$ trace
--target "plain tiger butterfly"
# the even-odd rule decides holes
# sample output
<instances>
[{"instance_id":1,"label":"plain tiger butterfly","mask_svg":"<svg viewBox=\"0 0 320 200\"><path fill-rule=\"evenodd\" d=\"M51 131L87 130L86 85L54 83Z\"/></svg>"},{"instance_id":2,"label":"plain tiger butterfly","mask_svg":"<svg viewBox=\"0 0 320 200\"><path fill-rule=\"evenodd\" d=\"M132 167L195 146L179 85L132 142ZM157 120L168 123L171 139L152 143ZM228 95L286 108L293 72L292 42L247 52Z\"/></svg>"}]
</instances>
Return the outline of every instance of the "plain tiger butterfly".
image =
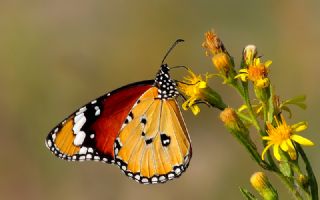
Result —
<instances>
[{"instance_id":1,"label":"plain tiger butterfly","mask_svg":"<svg viewBox=\"0 0 320 200\"><path fill-rule=\"evenodd\" d=\"M121 170L129 177L140 183L146 184L155 183L163 183L181 175L187 169L192 154L190 138L178 105L176 99L179 95L175 80L170 78L169 69L168 65L163 63L167 56L177 43L184 40L177 40L172 46L164 57L160 68L154 80L148 80L130 84L115 90L100 97L88 103L69 116L53 129L48 135L45 141L46 145L54 155L62 159L70 161L80 161L91 160L118 165Z\"/></svg>"}]
</instances>

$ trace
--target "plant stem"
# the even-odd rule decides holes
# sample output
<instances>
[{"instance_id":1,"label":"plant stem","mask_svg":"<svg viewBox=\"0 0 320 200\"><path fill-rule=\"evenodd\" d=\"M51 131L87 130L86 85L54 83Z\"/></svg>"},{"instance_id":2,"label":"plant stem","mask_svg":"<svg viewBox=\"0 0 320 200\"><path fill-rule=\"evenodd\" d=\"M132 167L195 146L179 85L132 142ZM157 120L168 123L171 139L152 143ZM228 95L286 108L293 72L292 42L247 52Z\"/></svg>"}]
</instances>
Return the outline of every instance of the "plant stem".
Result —
<instances>
[{"instance_id":1,"label":"plant stem","mask_svg":"<svg viewBox=\"0 0 320 200\"><path fill-rule=\"evenodd\" d=\"M302 158L306 166L306 170L308 175L309 181L309 186L311 191L311 195L313 200L318 200L319 196L318 195L318 186L317 181L313 172L313 170L309 161L302 147L298 144L296 144L297 151L298 151Z\"/></svg>"},{"instance_id":2,"label":"plant stem","mask_svg":"<svg viewBox=\"0 0 320 200\"><path fill-rule=\"evenodd\" d=\"M299 200L303 200L302 196L300 194L296 189L292 183L291 183L289 179L282 174L281 173L279 170L276 174L279 176L279 177L284 183L287 187L293 194L296 199Z\"/></svg>"}]
</instances>

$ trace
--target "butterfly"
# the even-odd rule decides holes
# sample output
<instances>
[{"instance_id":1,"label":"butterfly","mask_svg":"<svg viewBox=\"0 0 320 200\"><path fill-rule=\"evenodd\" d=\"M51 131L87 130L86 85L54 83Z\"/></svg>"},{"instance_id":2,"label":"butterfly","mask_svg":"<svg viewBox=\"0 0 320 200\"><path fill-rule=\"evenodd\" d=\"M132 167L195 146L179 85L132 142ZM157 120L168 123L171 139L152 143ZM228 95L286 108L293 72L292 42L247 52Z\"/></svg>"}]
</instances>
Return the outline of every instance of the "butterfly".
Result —
<instances>
[{"instance_id":1,"label":"butterfly","mask_svg":"<svg viewBox=\"0 0 320 200\"><path fill-rule=\"evenodd\" d=\"M149 80L133 83L120 88L106 94L88 103L70 115L54 128L50 132L46 138L45 143L48 149L56 156L62 159L70 161L83 161L90 160L113 164L117 165L124 174L140 183L146 184L163 183L181 175L185 171L189 164L192 154L190 137L176 99L179 95L176 82L175 80L171 79L169 72L170 68L164 62L168 54L178 43L184 41L179 38L171 47L163 59L160 68L154 80Z\"/></svg>"}]
</instances>

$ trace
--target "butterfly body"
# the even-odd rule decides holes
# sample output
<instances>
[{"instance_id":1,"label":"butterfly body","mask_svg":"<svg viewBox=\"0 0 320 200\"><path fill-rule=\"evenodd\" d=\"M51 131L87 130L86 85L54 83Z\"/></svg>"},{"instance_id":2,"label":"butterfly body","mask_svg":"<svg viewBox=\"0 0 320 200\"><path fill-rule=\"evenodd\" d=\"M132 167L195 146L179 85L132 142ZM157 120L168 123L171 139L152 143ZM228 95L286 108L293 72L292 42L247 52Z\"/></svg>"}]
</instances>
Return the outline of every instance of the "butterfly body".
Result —
<instances>
[{"instance_id":1,"label":"butterfly body","mask_svg":"<svg viewBox=\"0 0 320 200\"><path fill-rule=\"evenodd\" d=\"M168 65L162 64L160 69L156 76L155 80L151 80L134 83L115 90L92 101L79 109L64 120L50 132L46 139L46 145L57 157L71 161L79 161L92 160L115 164L129 177L143 184L158 183L163 183L181 175L188 166L192 153L189 135L175 98L179 95L175 81L170 78Z\"/></svg>"}]
</instances>

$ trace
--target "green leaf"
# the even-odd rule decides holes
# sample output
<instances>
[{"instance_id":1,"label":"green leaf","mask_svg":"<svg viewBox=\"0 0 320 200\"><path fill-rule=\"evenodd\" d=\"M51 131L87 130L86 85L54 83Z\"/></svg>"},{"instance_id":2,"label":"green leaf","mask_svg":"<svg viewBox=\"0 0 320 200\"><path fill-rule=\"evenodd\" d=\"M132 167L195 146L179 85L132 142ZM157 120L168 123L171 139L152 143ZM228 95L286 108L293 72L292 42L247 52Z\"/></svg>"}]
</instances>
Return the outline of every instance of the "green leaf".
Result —
<instances>
[{"instance_id":1,"label":"green leaf","mask_svg":"<svg viewBox=\"0 0 320 200\"><path fill-rule=\"evenodd\" d=\"M258 200L254 195L247 190L248 189L242 188L240 186L239 190L240 188L240 191L245 199L248 200Z\"/></svg>"},{"instance_id":2,"label":"green leaf","mask_svg":"<svg viewBox=\"0 0 320 200\"><path fill-rule=\"evenodd\" d=\"M287 100L281 103L280 108L282 108L286 105L295 105L301 108L302 109L306 109L306 107L307 107L305 103L306 97L305 95L299 95L301 96L297 96Z\"/></svg>"},{"instance_id":3,"label":"green leaf","mask_svg":"<svg viewBox=\"0 0 320 200\"><path fill-rule=\"evenodd\" d=\"M293 171L289 162L290 161L288 157L288 154L280 149L279 148L279 152L281 156L282 160L279 164L279 168L282 174L287 177L292 178L293 174Z\"/></svg>"}]
</instances>

